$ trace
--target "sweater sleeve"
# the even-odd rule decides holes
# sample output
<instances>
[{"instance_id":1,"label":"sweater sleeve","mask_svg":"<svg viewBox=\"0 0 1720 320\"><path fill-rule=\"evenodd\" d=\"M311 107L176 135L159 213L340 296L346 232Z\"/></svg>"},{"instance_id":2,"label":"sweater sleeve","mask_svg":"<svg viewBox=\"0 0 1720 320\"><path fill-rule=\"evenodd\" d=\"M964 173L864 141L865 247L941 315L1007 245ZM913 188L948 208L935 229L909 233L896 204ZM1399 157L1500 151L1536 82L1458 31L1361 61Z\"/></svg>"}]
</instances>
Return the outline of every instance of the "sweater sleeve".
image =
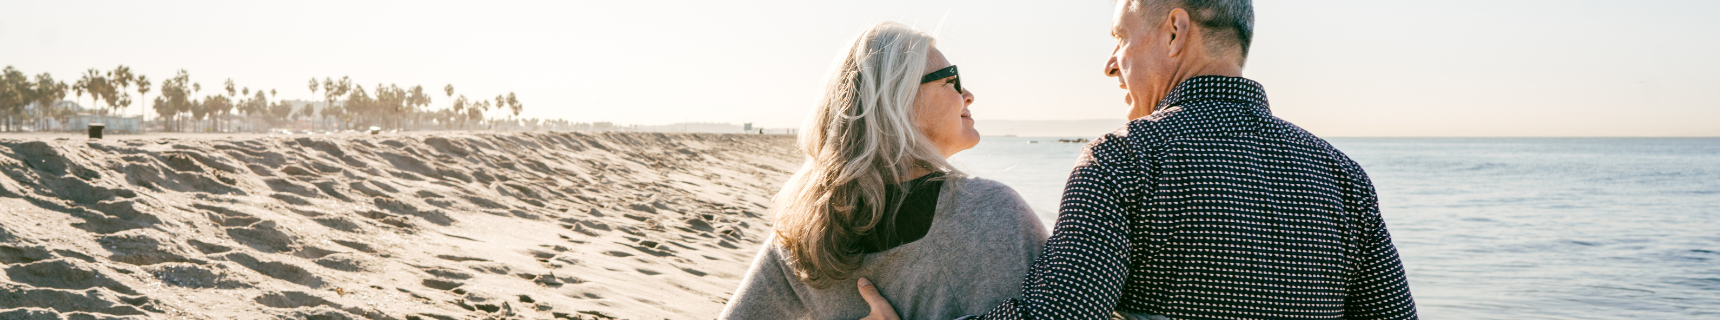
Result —
<instances>
[{"instance_id":1,"label":"sweater sleeve","mask_svg":"<svg viewBox=\"0 0 1720 320\"><path fill-rule=\"evenodd\" d=\"M1085 151L1066 184L1058 220L1039 257L1034 263L1023 283L1022 297L1011 299L984 315L982 319L1108 319L1118 301L1128 273L1129 239L1118 175L1109 158L1117 155L1105 153L1107 141L1101 140Z\"/></svg>"},{"instance_id":2,"label":"sweater sleeve","mask_svg":"<svg viewBox=\"0 0 1720 320\"><path fill-rule=\"evenodd\" d=\"M733 295L717 319L807 319L810 315L806 307L792 287L789 281L796 281L793 274L775 248L773 237L766 241Z\"/></svg>"}]
</instances>

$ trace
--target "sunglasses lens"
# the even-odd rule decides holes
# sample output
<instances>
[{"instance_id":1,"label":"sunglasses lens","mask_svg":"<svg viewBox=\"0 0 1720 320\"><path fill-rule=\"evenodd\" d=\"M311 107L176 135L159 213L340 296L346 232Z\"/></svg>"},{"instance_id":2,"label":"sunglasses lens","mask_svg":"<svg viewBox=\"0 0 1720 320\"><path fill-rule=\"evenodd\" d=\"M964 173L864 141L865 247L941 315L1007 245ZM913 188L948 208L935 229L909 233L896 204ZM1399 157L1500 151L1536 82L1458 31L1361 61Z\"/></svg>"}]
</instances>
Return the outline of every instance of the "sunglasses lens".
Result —
<instances>
[{"instance_id":1,"label":"sunglasses lens","mask_svg":"<svg viewBox=\"0 0 1720 320\"><path fill-rule=\"evenodd\" d=\"M965 93L961 87L959 74L956 68L956 66L952 65L923 76L921 83L926 83L952 77L951 82L958 93Z\"/></svg>"}]
</instances>

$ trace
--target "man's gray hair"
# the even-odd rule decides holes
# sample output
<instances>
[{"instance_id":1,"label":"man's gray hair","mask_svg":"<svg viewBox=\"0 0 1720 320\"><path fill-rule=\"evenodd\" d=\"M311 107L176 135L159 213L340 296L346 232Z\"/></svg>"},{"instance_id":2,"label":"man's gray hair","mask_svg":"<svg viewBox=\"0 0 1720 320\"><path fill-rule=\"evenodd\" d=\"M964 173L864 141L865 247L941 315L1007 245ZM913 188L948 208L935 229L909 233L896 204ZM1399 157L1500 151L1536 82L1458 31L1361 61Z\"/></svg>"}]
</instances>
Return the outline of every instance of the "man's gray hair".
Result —
<instances>
[{"instance_id":1,"label":"man's gray hair","mask_svg":"<svg viewBox=\"0 0 1720 320\"><path fill-rule=\"evenodd\" d=\"M1130 8L1149 17L1161 17L1175 8L1182 8L1189 13L1193 22L1200 24L1204 31L1202 36L1208 40L1209 49L1226 50L1233 46L1240 48L1240 58L1246 59L1250 47L1254 17L1251 0L1127 0L1132 2Z\"/></svg>"}]
</instances>

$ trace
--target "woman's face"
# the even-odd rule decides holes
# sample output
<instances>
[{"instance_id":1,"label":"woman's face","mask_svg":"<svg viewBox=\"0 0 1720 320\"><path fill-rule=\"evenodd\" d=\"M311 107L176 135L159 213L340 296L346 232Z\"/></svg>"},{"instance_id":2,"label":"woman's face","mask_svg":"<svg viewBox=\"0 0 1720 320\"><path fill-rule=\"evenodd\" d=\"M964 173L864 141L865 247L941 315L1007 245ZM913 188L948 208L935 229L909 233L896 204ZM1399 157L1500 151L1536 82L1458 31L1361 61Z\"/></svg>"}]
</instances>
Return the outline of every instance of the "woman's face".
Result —
<instances>
[{"instance_id":1,"label":"woman's face","mask_svg":"<svg viewBox=\"0 0 1720 320\"><path fill-rule=\"evenodd\" d=\"M921 84L915 101L916 125L939 150L946 158L976 145L981 140L967 107L974 102L974 97L970 89L964 86L959 93L952 83L956 76ZM935 47L929 51L926 68L926 74L952 65Z\"/></svg>"}]
</instances>

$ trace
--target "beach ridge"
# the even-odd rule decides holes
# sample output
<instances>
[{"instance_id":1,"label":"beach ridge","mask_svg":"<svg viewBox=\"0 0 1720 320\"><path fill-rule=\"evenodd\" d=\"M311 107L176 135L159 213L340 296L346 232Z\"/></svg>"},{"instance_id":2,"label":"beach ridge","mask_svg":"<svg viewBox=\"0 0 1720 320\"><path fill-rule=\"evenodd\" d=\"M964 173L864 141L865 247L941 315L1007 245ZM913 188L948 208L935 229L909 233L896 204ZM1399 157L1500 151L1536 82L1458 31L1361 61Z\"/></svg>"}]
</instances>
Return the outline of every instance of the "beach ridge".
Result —
<instances>
[{"instance_id":1,"label":"beach ridge","mask_svg":"<svg viewBox=\"0 0 1720 320\"><path fill-rule=\"evenodd\" d=\"M707 318L719 311L769 229L766 209L771 195L798 164L793 137L773 135L638 133L501 133L449 132L376 135L256 135L233 138L120 137L109 140L0 137L0 286L0 318L58 318L65 316L219 319L256 317L354 319L556 318L582 319Z\"/></svg>"}]
</instances>

